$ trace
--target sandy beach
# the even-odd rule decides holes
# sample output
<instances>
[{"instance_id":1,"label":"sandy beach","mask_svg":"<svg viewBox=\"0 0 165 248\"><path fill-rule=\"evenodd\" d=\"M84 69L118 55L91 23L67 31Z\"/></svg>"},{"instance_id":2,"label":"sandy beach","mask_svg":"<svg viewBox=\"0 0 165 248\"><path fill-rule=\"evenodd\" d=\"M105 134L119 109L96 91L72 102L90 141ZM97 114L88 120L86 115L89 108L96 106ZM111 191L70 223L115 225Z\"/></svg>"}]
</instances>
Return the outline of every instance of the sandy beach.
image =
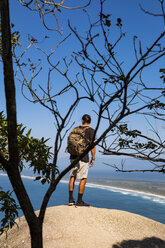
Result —
<instances>
[{"instance_id":1,"label":"sandy beach","mask_svg":"<svg viewBox=\"0 0 165 248\"><path fill-rule=\"evenodd\" d=\"M115 179L99 178L89 178L87 182L87 186L91 187L95 187L107 189L114 189L122 191L122 190L126 190L131 193L132 192L133 193L134 192L140 194L145 194L151 196L155 196L165 198L165 182L158 182L144 181L138 180L140 181L134 180L119 180ZM23 175L20 176L23 178L25 178L33 180L35 179L35 176ZM67 178L65 178L60 181L63 183L68 183L69 179ZM6 174L2 173L0 173L0 176L7 176ZM78 182L75 183L78 185Z\"/></svg>"},{"instance_id":2,"label":"sandy beach","mask_svg":"<svg viewBox=\"0 0 165 248\"><path fill-rule=\"evenodd\" d=\"M148 194L152 194L157 196L161 196L165 197L165 182L146 181L139 180L123 180L99 178L89 178L88 181L88 183L96 184L99 185L112 187L117 188L130 190L135 191L140 193L140 192Z\"/></svg>"},{"instance_id":3,"label":"sandy beach","mask_svg":"<svg viewBox=\"0 0 165 248\"><path fill-rule=\"evenodd\" d=\"M149 182L143 181L123 180L110 179L100 178L89 178L87 182L87 187L93 187L105 189L120 190L121 192L126 190L131 193L135 193L143 195L144 194L149 196L153 196L160 197L164 199L165 199L165 183L163 182L153 182L147 181ZM61 182L65 183L69 183L68 182L69 179L62 179ZM75 183L78 185L78 182Z\"/></svg>"}]
</instances>

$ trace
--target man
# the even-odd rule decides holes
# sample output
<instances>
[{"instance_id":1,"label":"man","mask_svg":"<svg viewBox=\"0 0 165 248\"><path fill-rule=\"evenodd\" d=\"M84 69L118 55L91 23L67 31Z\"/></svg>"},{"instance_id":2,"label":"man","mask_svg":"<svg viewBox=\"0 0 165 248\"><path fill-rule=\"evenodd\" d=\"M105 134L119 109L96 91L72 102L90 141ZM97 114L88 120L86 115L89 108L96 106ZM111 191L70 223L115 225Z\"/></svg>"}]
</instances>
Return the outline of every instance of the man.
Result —
<instances>
[{"instance_id":1,"label":"man","mask_svg":"<svg viewBox=\"0 0 165 248\"><path fill-rule=\"evenodd\" d=\"M79 206L90 206L89 204L85 203L82 199L85 187L87 180L88 171L89 163L89 154L86 154L71 170L69 184L69 206L75 205L75 202L73 198L74 185L76 178L81 180L80 181L79 186L78 197L76 205ZM91 118L89 115L85 114L82 118L82 125L79 127L86 130L85 131L84 138L91 142L93 139L94 133L94 129L93 129L90 127L89 127L91 123ZM91 168L94 164L95 159L96 147L94 147L91 151L91 157L90 166ZM70 158L71 162L75 159L77 158L77 156L71 154Z\"/></svg>"}]
</instances>

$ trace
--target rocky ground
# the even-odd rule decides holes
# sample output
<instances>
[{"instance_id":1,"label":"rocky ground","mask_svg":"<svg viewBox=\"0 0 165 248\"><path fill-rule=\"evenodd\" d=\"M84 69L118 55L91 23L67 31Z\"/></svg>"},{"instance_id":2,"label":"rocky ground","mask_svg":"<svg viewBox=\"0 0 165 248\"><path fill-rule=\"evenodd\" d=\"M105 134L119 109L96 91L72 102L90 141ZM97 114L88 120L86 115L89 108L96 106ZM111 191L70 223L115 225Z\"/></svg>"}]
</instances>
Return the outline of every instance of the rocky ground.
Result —
<instances>
[{"instance_id":1,"label":"rocky ground","mask_svg":"<svg viewBox=\"0 0 165 248\"><path fill-rule=\"evenodd\" d=\"M141 216L123 211L107 209L93 208L95 207L56 206L47 209L44 223L43 232L44 248L111 248L165 248L165 225ZM14 226L8 233L8 239L4 234L0 236L0 248L30 248L30 237L28 227L24 218L23 217L16 221L20 227Z\"/></svg>"}]
</instances>

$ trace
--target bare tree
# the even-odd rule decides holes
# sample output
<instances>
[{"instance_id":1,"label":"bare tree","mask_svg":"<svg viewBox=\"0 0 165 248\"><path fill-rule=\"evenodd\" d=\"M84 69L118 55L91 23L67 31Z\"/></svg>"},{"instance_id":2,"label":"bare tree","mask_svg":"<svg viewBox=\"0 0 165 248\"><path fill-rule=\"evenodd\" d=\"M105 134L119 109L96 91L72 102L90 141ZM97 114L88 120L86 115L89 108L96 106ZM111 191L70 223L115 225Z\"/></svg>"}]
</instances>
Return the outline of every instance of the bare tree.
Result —
<instances>
[{"instance_id":1,"label":"bare tree","mask_svg":"<svg viewBox=\"0 0 165 248\"><path fill-rule=\"evenodd\" d=\"M61 35L63 32L63 30L59 23L59 19L58 14L61 13L62 9L72 10L85 8L86 7L90 5L91 1L92 0L84 0L80 6L75 5L74 0L73 2L73 6L67 6L69 5L65 4L66 0L57 1L51 0L46 1L44 0L18 0L21 4L23 6L27 7L29 10L38 12L41 20L44 26L49 30L51 30L59 32ZM50 15L54 17L53 27L50 27L50 24L48 20L47 22L47 17L51 16ZM56 23L56 27L54 29L54 23Z\"/></svg>"},{"instance_id":2,"label":"bare tree","mask_svg":"<svg viewBox=\"0 0 165 248\"><path fill-rule=\"evenodd\" d=\"M148 44L146 48L142 46L142 42L135 36L133 37L134 55L136 59L135 64L126 71L124 65L128 61L120 59L118 55L119 51L118 47L126 35L123 31L123 27L121 18L117 18L116 24L119 29L119 36L115 42L111 34L113 28L111 24L111 17L109 13L105 14L103 7L105 1L100 0L101 7L99 20L94 23L90 22L90 17L87 13L90 24L90 28L84 38L69 24L70 28L80 42L82 50L74 53L73 58L82 70L82 82L90 82L96 86L91 87L95 90L94 100L97 104L98 108L97 112L99 123L103 120L105 132L101 139L99 146L102 148L101 152L105 155L114 155L135 158L150 161L153 168L144 170L133 169L128 171L151 171L165 173L165 161L164 157L165 151L165 141L163 135L163 130L157 130L152 123L156 121L159 126L164 125L165 117L164 108L165 110L164 97L164 86L160 80L151 86L148 80L143 80L143 73L157 61L165 56L165 50L164 43L165 32L164 29L150 45L148 41ZM140 120L142 115L144 123L148 124L148 135L145 131L133 130L128 126L128 122L132 124L133 118L137 118L138 115ZM160 5L160 13L156 15L141 8L145 14L149 14L162 18L163 24L165 19L165 5L164 1L159 1ZM118 171L129 172L123 168L120 168L115 165L110 165ZM164 84L164 69L160 69L161 77Z\"/></svg>"},{"instance_id":3,"label":"bare tree","mask_svg":"<svg viewBox=\"0 0 165 248\"><path fill-rule=\"evenodd\" d=\"M157 86L153 88L142 80L142 72L148 67L165 55L165 49L162 45L165 34L164 30L143 52L142 46L140 42L136 45L137 37L134 37L134 49L136 61L126 73L122 61L118 57L116 51L125 34L122 30L122 21L119 17L116 24L119 29L119 35L115 42L109 34L111 27L111 16L103 11L104 1L100 0L100 10L99 19L93 23L90 21L90 17L87 13L90 24L90 27L84 38L75 30L69 22L70 29L80 43L81 47L80 51L74 52L71 61L65 58L54 64L52 58L57 48L67 40L68 36L61 41L54 50L49 53L41 49L37 41L33 38L29 36L29 45L23 53L19 56L13 55L18 68L15 73L15 77L22 83L22 92L26 98L32 102L38 103L45 107L53 114L56 125L56 134L54 144L53 161L48 175L41 175L41 180L45 179L50 182L49 187L44 197L38 217L35 213L21 179L18 166L19 162L18 152L17 129L14 75L12 67L11 38L10 32L9 9L8 0L2 0L1 5L2 45L2 55L4 68L8 123L9 149L9 158L8 162L0 152L0 161L8 175L26 219L30 229L32 247L43 247L42 232L42 226L47 205L50 198L63 176L87 153L96 145L100 144L106 154L121 154L120 148L125 148L125 143L130 144L129 139L120 140L122 134L131 137L141 137L147 140L147 136L136 130L129 131L124 124L130 117L138 114L151 118L156 118L161 121L164 121L164 106L162 102L164 88ZM59 173L57 165L58 157L63 141L73 124L69 124L72 116L79 103L85 99L96 104L95 112L97 117L95 132L96 137L81 156ZM40 64L36 64L29 60L30 75L28 79L26 72L26 66L23 61L25 53L32 47L38 50L45 55L49 68L46 87L39 85L37 91L34 83L41 71ZM129 149L135 149L134 157L141 156L155 160L154 152L163 154L163 148L159 146L165 142L148 137L147 143L142 147L129 146ZM47 5L54 10L53 15L56 19L55 13L59 10L59 7L64 7L64 1L61 1L60 5L56 4L52 1L48 2L44 1L30 1L26 2L20 0L21 3L32 10L34 9L39 10L43 22L46 27L45 18L48 11L50 15L52 12L45 9ZM59 90L54 92L51 83L51 76L54 72L58 73L61 77L65 79L65 83ZM64 114L61 113L58 101L59 96L64 99L68 94L72 94L72 101ZM70 75L71 67L76 64L80 71L74 77ZM153 152L146 154L144 150L150 148ZM156 92L154 98L149 96L151 91ZM112 144L106 143L114 137ZM30 94L26 94L26 88Z\"/></svg>"}]
</instances>

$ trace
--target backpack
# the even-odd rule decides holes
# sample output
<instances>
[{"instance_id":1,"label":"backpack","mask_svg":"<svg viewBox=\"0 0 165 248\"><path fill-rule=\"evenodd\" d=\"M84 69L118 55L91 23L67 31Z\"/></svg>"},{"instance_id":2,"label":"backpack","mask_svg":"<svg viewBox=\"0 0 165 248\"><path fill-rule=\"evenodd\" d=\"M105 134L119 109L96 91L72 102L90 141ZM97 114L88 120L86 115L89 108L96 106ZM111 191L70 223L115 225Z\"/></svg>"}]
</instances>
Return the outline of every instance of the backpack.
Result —
<instances>
[{"instance_id":1,"label":"backpack","mask_svg":"<svg viewBox=\"0 0 165 248\"><path fill-rule=\"evenodd\" d=\"M72 155L76 155L78 156L82 154L85 150L89 144L90 143L88 139L85 136L84 138L86 130L90 127L83 128L79 127L77 127L73 129L70 134L68 138L68 140L67 151Z\"/></svg>"}]
</instances>

